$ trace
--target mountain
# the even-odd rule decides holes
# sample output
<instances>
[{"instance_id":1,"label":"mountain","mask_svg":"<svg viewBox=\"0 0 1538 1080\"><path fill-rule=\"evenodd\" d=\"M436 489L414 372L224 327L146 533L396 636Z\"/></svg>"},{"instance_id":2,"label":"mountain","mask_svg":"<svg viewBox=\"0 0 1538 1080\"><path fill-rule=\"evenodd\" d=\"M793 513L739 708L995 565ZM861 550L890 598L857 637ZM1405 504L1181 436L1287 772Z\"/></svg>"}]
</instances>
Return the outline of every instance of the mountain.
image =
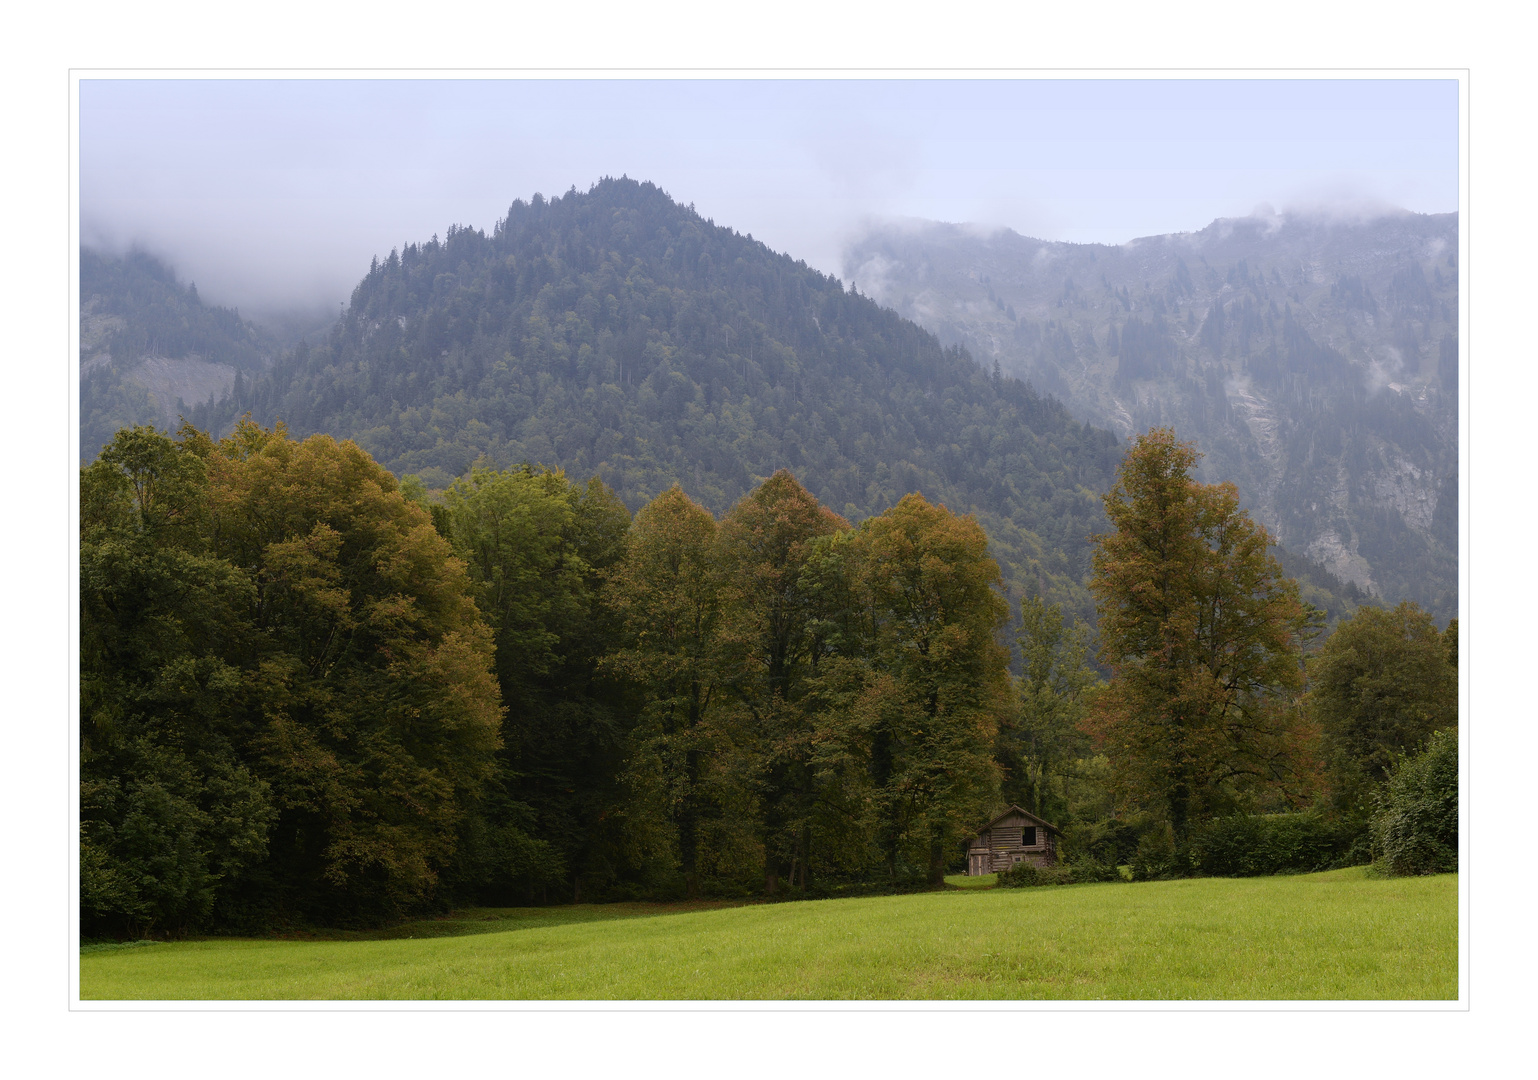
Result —
<instances>
[{"instance_id":1,"label":"mountain","mask_svg":"<svg viewBox=\"0 0 1538 1080\"><path fill-rule=\"evenodd\" d=\"M238 378L265 370L276 350L276 341L231 309L203 304L194 285L179 284L173 270L150 254L135 250L120 258L85 248L80 251L80 457L91 461L120 427L138 423L175 428L181 415L191 415L192 407L226 398Z\"/></svg>"},{"instance_id":2,"label":"mountain","mask_svg":"<svg viewBox=\"0 0 1538 1080\"><path fill-rule=\"evenodd\" d=\"M1457 613L1458 311L1457 216L1393 213L1360 222L1291 215L1218 220L1201 232L1143 238L1120 246L1045 242L1014 233L932 223L875 226L848 247L844 271L854 287L989 364L1063 400L1078 419L1126 435L1169 424L1203 451L1202 479L1235 481L1247 505L1280 543L1384 602L1413 598L1444 621Z\"/></svg>"},{"instance_id":3,"label":"mountain","mask_svg":"<svg viewBox=\"0 0 1538 1080\"><path fill-rule=\"evenodd\" d=\"M282 419L296 435L319 431L355 439L389 469L440 489L476 462L557 464L576 476L599 475L634 510L675 482L719 515L780 466L789 467L823 503L855 521L885 510L910 490L980 516L1013 588L1043 591L1087 616L1088 535L1105 527L1099 496L1110 484L1122 449L1114 434L1076 421L1058 401L982 369L959 348L945 348L931 333L784 254L704 218L649 183L607 178L587 192L515 202L491 234L463 227L376 259L325 341L297 348L201 418L218 429L246 410L264 424Z\"/></svg>"}]
</instances>

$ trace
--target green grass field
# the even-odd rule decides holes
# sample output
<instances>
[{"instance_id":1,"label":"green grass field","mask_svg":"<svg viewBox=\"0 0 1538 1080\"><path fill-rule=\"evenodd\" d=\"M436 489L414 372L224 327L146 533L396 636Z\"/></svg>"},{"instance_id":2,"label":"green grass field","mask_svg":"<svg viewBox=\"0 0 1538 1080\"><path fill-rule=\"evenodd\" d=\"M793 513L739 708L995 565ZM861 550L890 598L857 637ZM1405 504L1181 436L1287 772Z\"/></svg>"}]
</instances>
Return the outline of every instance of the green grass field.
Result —
<instances>
[{"instance_id":1,"label":"green grass field","mask_svg":"<svg viewBox=\"0 0 1538 1080\"><path fill-rule=\"evenodd\" d=\"M1445 999L1457 998L1457 876L1379 880L1358 868L1313 875L1018 889L956 889L912 895L737 906L638 904L484 910L395 928L370 940L214 940L81 950L81 999Z\"/></svg>"}]
</instances>

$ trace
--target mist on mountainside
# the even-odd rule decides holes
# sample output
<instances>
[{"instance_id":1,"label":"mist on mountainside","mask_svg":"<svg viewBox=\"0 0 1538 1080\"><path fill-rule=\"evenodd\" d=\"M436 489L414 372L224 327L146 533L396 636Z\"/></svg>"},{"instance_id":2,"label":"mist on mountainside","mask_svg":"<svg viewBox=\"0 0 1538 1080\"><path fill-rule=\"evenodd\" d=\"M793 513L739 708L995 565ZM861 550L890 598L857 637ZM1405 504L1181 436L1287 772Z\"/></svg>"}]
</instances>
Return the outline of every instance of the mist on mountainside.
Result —
<instances>
[{"instance_id":1,"label":"mist on mountainside","mask_svg":"<svg viewBox=\"0 0 1538 1080\"><path fill-rule=\"evenodd\" d=\"M515 201L494 233L461 228L376 258L326 338L297 347L257 378L237 382L228 398L189 413L198 426L221 431L246 411L265 424L281 419L298 435L319 431L354 439L397 475L415 474L431 489L443 488L479 461L506 467L529 461L604 479L633 510L676 483L718 515L780 467L789 468L819 500L854 521L882 512L913 490L982 519L1013 589L1052 594L1087 616L1092 606L1084 586L1090 535L1102 526L1098 494L1109 484L1120 449L1111 434L1074 422L1058 403L1011 379L995 380L960 350L943 348L934 336L802 263L681 206L654 185L620 179L550 200Z\"/></svg>"},{"instance_id":2,"label":"mist on mountainside","mask_svg":"<svg viewBox=\"0 0 1538 1080\"><path fill-rule=\"evenodd\" d=\"M203 303L195 285L179 281L173 269L155 256L134 248L117 257L87 248L80 251L80 417L79 446L82 461L90 461L119 428L140 423L174 429L179 417L193 405L227 398L239 379L266 369L281 347L276 338L241 317L236 310Z\"/></svg>"},{"instance_id":3,"label":"mist on mountainside","mask_svg":"<svg viewBox=\"0 0 1538 1080\"><path fill-rule=\"evenodd\" d=\"M296 433L323 432L355 439L399 475L417 473L430 488L442 488L476 461L553 463L582 476L598 473L634 508L676 480L718 514L779 465L789 466L822 500L855 520L881 511L910 489L979 513L1014 591L1044 593L1090 616L1083 580L1088 536L1100 528L1099 501L1119 452L1113 435L1071 423L1057 402L987 368L807 266L680 207L652 185L608 180L587 193L515 203L494 234L459 228L377 258L341 311L243 313L208 305L163 262L139 251L121 260L82 252L82 458L87 460L125 422L173 428L182 416L219 435L248 410L265 424L281 419ZM1283 558L1314 601L1339 616L1367 594L1291 550ZM197 334L153 332L173 322L199 329Z\"/></svg>"},{"instance_id":4,"label":"mist on mountainside","mask_svg":"<svg viewBox=\"0 0 1538 1080\"><path fill-rule=\"evenodd\" d=\"M239 381L263 372L281 355L309 340L322 340L341 312L324 302L244 311L206 301L194 282L184 281L167 259L137 246L118 252L83 246L80 253L80 417L79 450L82 461L89 461L119 428L140 423L173 430L182 417L230 396Z\"/></svg>"},{"instance_id":5,"label":"mist on mountainside","mask_svg":"<svg viewBox=\"0 0 1538 1080\"><path fill-rule=\"evenodd\" d=\"M1199 445L1204 481L1233 480L1247 504L1278 541L1383 601L1414 599L1444 620L1456 614L1458 589L1458 223L1456 214L1427 215L1352 206L1217 220L1199 232L1140 238L1121 245L1049 243L1001 230L912 221L874 225L847 248L844 272L856 288L1000 370L1064 401L1079 419L1128 435L1165 424Z\"/></svg>"}]
</instances>

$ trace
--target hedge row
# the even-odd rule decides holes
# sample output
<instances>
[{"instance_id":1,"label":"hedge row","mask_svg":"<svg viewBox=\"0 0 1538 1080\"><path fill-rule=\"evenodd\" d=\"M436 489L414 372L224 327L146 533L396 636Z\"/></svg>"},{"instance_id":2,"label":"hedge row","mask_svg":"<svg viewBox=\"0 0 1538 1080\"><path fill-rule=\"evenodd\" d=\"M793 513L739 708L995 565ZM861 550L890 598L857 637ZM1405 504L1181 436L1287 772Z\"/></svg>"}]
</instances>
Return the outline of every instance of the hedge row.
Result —
<instances>
[{"instance_id":1,"label":"hedge row","mask_svg":"<svg viewBox=\"0 0 1538 1080\"><path fill-rule=\"evenodd\" d=\"M1211 820L1191 837L1189 860L1193 871L1204 875L1233 877L1256 876L1290 872L1311 872L1368 861L1362 828L1351 823L1328 819L1316 812L1234 816Z\"/></svg>"}]
</instances>

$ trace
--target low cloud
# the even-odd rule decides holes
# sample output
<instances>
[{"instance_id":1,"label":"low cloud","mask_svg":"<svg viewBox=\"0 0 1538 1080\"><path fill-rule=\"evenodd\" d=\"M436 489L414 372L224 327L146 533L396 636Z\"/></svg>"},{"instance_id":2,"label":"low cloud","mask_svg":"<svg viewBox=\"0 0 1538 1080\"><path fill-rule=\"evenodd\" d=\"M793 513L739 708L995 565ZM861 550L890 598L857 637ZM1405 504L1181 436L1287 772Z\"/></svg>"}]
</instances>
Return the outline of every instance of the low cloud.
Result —
<instances>
[{"instance_id":1,"label":"low cloud","mask_svg":"<svg viewBox=\"0 0 1538 1080\"><path fill-rule=\"evenodd\" d=\"M1403 216L1411 212L1377 193L1348 183L1342 183L1295 192L1284 201L1283 214L1304 219L1356 224L1368 222L1386 217Z\"/></svg>"},{"instance_id":2,"label":"low cloud","mask_svg":"<svg viewBox=\"0 0 1538 1080\"><path fill-rule=\"evenodd\" d=\"M1384 345L1378 356L1369 360L1364 373L1364 385L1369 394L1374 396L1386 389L1397 389L1397 383L1404 371L1404 358L1398 349L1390 345Z\"/></svg>"}]
</instances>

